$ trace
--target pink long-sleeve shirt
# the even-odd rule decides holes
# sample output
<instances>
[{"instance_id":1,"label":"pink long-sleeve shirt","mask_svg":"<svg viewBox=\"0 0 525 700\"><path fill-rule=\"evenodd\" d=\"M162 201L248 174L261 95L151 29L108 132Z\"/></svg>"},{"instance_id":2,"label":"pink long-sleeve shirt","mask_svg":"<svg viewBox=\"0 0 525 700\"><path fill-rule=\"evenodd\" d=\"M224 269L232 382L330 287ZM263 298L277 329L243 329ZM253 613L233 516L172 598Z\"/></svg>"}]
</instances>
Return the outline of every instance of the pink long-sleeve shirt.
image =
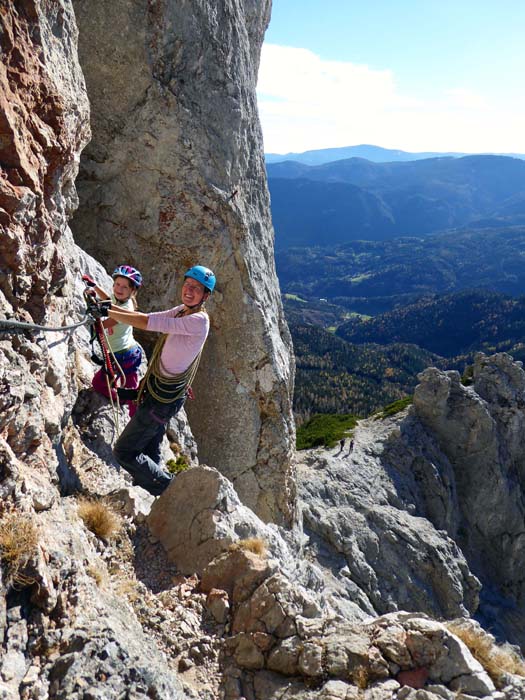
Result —
<instances>
[{"instance_id":1,"label":"pink long-sleeve shirt","mask_svg":"<svg viewBox=\"0 0 525 700\"><path fill-rule=\"evenodd\" d=\"M176 314L182 309L184 305L179 305L166 311L156 312L148 314L147 330L168 334L167 338L160 357L162 371L172 375L184 372L199 353L205 343L209 330L209 316L202 311L182 317L175 318Z\"/></svg>"}]
</instances>

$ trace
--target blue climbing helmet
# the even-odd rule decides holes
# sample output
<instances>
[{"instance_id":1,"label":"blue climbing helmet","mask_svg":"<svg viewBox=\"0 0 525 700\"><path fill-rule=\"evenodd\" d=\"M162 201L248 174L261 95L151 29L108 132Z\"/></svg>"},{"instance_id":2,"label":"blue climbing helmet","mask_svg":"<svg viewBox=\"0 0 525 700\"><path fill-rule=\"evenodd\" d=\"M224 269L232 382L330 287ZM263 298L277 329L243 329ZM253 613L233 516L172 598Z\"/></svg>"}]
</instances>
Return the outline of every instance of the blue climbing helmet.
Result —
<instances>
[{"instance_id":1,"label":"blue climbing helmet","mask_svg":"<svg viewBox=\"0 0 525 700\"><path fill-rule=\"evenodd\" d=\"M189 278L187 277L194 279L202 284L210 293L213 292L216 282L216 278L214 274L210 269L200 265L189 268L184 275L184 279Z\"/></svg>"},{"instance_id":2,"label":"blue climbing helmet","mask_svg":"<svg viewBox=\"0 0 525 700\"><path fill-rule=\"evenodd\" d=\"M142 276L140 272L135 268L131 266L127 265L121 265L116 268L112 274L112 278L114 279L118 276L128 278L133 284L137 288L142 287Z\"/></svg>"}]
</instances>

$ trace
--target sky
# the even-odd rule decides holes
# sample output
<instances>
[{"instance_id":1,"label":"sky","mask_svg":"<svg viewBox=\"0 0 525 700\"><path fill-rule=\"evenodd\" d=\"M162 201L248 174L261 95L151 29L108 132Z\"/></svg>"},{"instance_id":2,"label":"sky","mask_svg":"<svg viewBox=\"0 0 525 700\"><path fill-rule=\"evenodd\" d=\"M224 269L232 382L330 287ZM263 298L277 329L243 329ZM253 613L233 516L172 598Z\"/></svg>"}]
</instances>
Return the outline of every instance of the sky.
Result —
<instances>
[{"instance_id":1,"label":"sky","mask_svg":"<svg viewBox=\"0 0 525 700\"><path fill-rule=\"evenodd\" d=\"M273 0L272 15L262 50L257 93L266 153L283 153L362 144L370 144L409 151L525 153L525 1L516 0Z\"/></svg>"}]
</instances>

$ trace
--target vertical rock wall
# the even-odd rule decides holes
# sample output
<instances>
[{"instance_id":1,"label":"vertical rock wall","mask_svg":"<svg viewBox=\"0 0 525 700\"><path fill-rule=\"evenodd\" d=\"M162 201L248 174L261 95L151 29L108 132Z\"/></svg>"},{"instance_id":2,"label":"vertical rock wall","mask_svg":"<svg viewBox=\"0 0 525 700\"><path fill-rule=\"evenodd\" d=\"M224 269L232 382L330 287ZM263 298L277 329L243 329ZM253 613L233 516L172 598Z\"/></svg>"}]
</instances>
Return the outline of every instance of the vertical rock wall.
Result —
<instances>
[{"instance_id":1,"label":"vertical rock wall","mask_svg":"<svg viewBox=\"0 0 525 700\"><path fill-rule=\"evenodd\" d=\"M487 357L480 353L475 358L472 387L463 386L457 371L442 372L430 367L418 376L421 380L414 393L414 410L419 420L438 441L453 468L446 478L452 479L454 500L449 507L455 510L454 527L449 533L457 542L465 556L472 571L483 583L479 614L499 633L523 645L525 624L525 587L523 577L525 562L525 536L524 529L525 507L525 450L523 442L525 427L525 374L521 362L514 362L508 354L500 353Z\"/></svg>"},{"instance_id":2,"label":"vertical rock wall","mask_svg":"<svg viewBox=\"0 0 525 700\"><path fill-rule=\"evenodd\" d=\"M140 266L146 279L139 305L149 311L178 304L182 274L191 264L203 263L216 271L219 288L208 305L212 327L195 386L197 400L186 407L198 442L201 461L217 467L233 482L242 500L267 522L290 523L294 518L295 489L290 464L294 435L291 407L293 360L290 337L283 315L273 257L273 238L255 93L260 48L270 13L271 1L229 0L219 3L203 0L74 0L80 34L80 57L91 101L93 138L83 157L78 183L80 206L72 227L78 243L109 267L125 261Z\"/></svg>"},{"instance_id":3,"label":"vertical rock wall","mask_svg":"<svg viewBox=\"0 0 525 700\"><path fill-rule=\"evenodd\" d=\"M15 3L0 3L0 35L2 59L0 66L0 264L0 315L57 327L72 319L72 270L75 266L76 252L67 220L77 203L74 181L77 173L80 151L89 138L89 110L83 77L77 59L77 32L72 6L68 0L46 3L35 0L19 0ZM34 335L0 336L0 430L4 470L13 468L12 454L39 465L38 471L55 474L56 458L53 452L58 443L64 415L71 406L76 392L73 373L74 344L72 338L60 332L45 342Z\"/></svg>"}]
</instances>

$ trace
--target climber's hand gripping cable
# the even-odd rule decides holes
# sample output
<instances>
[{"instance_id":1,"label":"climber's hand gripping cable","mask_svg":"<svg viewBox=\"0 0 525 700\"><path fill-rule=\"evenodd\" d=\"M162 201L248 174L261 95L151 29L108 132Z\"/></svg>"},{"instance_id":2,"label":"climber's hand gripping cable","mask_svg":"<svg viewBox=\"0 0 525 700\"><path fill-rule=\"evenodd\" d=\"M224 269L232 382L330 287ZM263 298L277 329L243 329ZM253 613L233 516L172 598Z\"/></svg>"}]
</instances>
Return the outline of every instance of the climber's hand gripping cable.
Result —
<instances>
[{"instance_id":1,"label":"climber's hand gripping cable","mask_svg":"<svg viewBox=\"0 0 525 700\"><path fill-rule=\"evenodd\" d=\"M84 279L88 275L84 275L83 280L87 285L84 291L84 297L86 305L87 313L92 320L92 335L91 339L92 347L92 360L97 364L103 366L111 387L116 384L117 376L110 352L106 340L104 330L101 319L108 316L108 312L111 306L111 300L98 300L93 286ZM94 342L97 339L102 356L98 357L95 351Z\"/></svg>"},{"instance_id":2,"label":"climber's hand gripping cable","mask_svg":"<svg viewBox=\"0 0 525 700\"><path fill-rule=\"evenodd\" d=\"M93 289L88 287L84 292L84 298L86 302L87 313L95 320L108 317L108 312L111 306L111 300L98 300Z\"/></svg>"},{"instance_id":3,"label":"climber's hand gripping cable","mask_svg":"<svg viewBox=\"0 0 525 700\"><path fill-rule=\"evenodd\" d=\"M97 286L95 281L89 276L89 275L86 274L82 275L82 280L86 285L88 287L95 287Z\"/></svg>"}]
</instances>

